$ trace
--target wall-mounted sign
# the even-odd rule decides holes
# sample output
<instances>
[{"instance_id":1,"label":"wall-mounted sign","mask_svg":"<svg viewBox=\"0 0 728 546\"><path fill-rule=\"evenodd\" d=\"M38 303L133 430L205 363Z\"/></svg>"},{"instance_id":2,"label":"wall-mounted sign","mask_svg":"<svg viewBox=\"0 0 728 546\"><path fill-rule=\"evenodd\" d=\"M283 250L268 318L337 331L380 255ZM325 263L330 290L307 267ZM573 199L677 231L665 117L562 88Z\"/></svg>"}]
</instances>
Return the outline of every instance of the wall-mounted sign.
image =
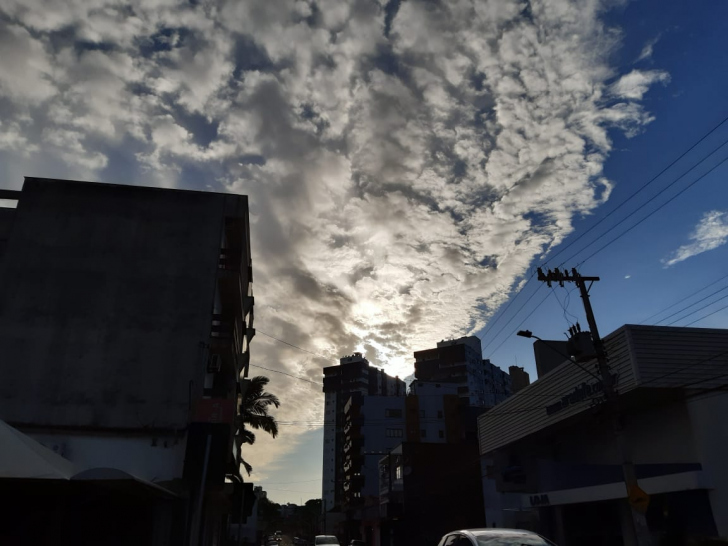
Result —
<instances>
[{"instance_id":1,"label":"wall-mounted sign","mask_svg":"<svg viewBox=\"0 0 728 546\"><path fill-rule=\"evenodd\" d=\"M550 502L548 494L538 494L534 495L529 495L529 501L531 506L546 506L550 505Z\"/></svg>"},{"instance_id":2,"label":"wall-mounted sign","mask_svg":"<svg viewBox=\"0 0 728 546\"><path fill-rule=\"evenodd\" d=\"M603 384L601 380L590 383L585 382L575 387L571 393L563 397L557 402L546 407L546 411L547 415L551 415L560 411L572 405L583 401L593 395L601 393L603 390ZM613 384L617 384L617 375L613 373L612 378Z\"/></svg>"}]
</instances>

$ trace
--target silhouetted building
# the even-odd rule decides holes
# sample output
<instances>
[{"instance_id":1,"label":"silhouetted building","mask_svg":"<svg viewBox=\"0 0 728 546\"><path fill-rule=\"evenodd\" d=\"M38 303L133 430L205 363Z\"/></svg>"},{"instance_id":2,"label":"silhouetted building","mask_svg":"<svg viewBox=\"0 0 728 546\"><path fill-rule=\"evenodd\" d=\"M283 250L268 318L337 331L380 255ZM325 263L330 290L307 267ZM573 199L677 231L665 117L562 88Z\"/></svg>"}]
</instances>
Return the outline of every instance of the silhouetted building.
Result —
<instances>
[{"instance_id":1,"label":"silhouetted building","mask_svg":"<svg viewBox=\"0 0 728 546\"><path fill-rule=\"evenodd\" d=\"M222 531L225 512L240 504L243 483L239 474L240 446L234 425L242 375L247 372L250 340L254 336L252 282L247 196L33 178L26 178L15 211L0 210L0 418L70 461L76 472L65 490L77 495L67 502L42 503L32 498L35 519L57 522L54 539L83 544L107 536L118 542L141 544L196 543L198 534L210 538ZM22 541L39 545L50 540L29 523ZM23 501L14 497L13 515L22 527ZM38 481L25 490L37 492Z\"/></svg>"},{"instance_id":2,"label":"silhouetted building","mask_svg":"<svg viewBox=\"0 0 728 546\"><path fill-rule=\"evenodd\" d=\"M436 348L428 349L415 352L415 379L432 383L451 383L457 385L459 396L467 400L469 406L492 407L506 399L511 393L510 377L498 367L483 359L480 339L474 336L470 336L457 339L438 342Z\"/></svg>"},{"instance_id":3,"label":"silhouetted building","mask_svg":"<svg viewBox=\"0 0 728 546\"><path fill-rule=\"evenodd\" d=\"M509 366L509 374L511 378L511 383L512 393L514 394L521 390L530 384L530 379L529 374L525 372L524 368L516 366Z\"/></svg>"},{"instance_id":4,"label":"silhouetted building","mask_svg":"<svg viewBox=\"0 0 728 546\"><path fill-rule=\"evenodd\" d=\"M640 488L650 496L645 517L654 538L674 539L678 528L690 539L728 536L728 445L724 415L728 414L728 330L693 328L625 325L603 338L619 399L622 426ZM602 381L593 375L597 363L591 359L580 366L566 360L537 381L517 393L495 410L479 416L480 451L486 473L494 479L496 486L485 494L487 525L531 527L560 544L635 544L622 468L623 456L615 437L609 409L603 405Z\"/></svg>"},{"instance_id":5,"label":"silhouetted building","mask_svg":"<svg viewBox=\"0 0 728 546\"><path fill-rule=\"evenodd\" d=\"M570 358L570 349L568 341L540 340L536 340L533 344L534 353L537 371L537 375L539 379L557 367Z\"/></svg>"},{"instance_id":6,"label":"silhouetted building","mask_svg":"<svg viewBox=\"0 0 728 546\"><path fill-rule=\"evenodd\" d=\"M442 444L405 442L380 459L379 468L381 546L416 546L435 542L446 533L456 529L481 527L485 525L483 496L480 475L477 446L473 444Z\"/></svg>"},{"instance_id":7,"label":"silhouetted building","mask_svg":"<svg viewBox=\"0 0 728 546\"><path fill-rule=\"evenodd\" d=\"M337 510L341 508L344 490L344 454L345 436L344 432L345 406L353 394L359 394L363 396L373 396L404 397L407 389L403 380L388 375L381 370L370 365L360 352L340 359L340 365L324 368L324 385L323 390L325 394L323 467L322 480L323 511ZM333 522L333 518L329 518L328 523Z\"/></svg>"}]
</instances>

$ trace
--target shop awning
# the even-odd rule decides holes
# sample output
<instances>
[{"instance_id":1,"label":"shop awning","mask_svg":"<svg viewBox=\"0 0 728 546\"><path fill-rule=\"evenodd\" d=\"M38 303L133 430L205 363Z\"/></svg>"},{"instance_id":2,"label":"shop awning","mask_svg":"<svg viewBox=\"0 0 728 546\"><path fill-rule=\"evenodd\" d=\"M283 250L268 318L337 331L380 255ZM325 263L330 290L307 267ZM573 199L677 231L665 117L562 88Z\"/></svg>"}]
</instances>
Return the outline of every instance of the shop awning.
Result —
<instances>
[{"instance_id":1,"label":"shop awning","mask_svg":"<svg viewBox=\"0 0 728 546\"><path fill-rule=\"evenodd\" d=\"M81 472L72 476L71 480L75 482L92 482L119 490L147 494L170 499L179 497L178 494L157 484L142 479L132 475L122 470L114 468L93 468Z\"/></svg>"},{"instance_id":2,"label":"shop awning","mask_svg":"<svg viewBox=\"0 0 728 546\"><path fill-rule=\"evenodd\" d=\"M68 480L77 472L72 462L62 457L33 439L0 420L0 470L0 478L35 479Z\"/></svg>"}]
</instances>

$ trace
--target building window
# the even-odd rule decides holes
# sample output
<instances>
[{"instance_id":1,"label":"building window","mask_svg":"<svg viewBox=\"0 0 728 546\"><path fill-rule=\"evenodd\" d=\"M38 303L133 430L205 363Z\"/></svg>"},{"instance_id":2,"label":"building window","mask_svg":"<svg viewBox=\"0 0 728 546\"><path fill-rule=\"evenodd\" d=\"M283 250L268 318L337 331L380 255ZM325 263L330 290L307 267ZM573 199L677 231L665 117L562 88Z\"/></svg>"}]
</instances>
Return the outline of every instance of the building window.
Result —
<instances>
[{"instance_id":1,"label":"building window","mask_svg":"<svg viewBox=\"0 0 728 546\"><path fill-rule=\"evenodd\" d=\"M425 438L426 436L426 431L425 429L421 429L421 438Z\"/></svg>"},{"instance_id":2,"label":"building window","mask_svg":"<svg viewBox=\"0 0 728 546\"><path fill-rule=\"evenodd\" d=\"M401 480L402 478L402 468L401 466L397 466L395 470L395 479L397 480Z\"/></svg>"},{"instance_id":3,"label":"building window","mask_svg":"<svg viewBox=\"0 0 728 546\"><path fill-rule=\"evenodd\" d=\"M402 429L387 428L386 431L386 435L387 437L400 438L404 435Z\"/></svg>"},{"instance_id":4,"label":"building window","mask_svg":"<svg viewBox=\"0 0 728 546\"><path fill-rule=\"evenodd\" d=\"M402 416L402 410L400 409L385 409L385 417L392 418L401 418Z\"/></svg>"},{"instance_id":5,"label":"building window","mask_svg":"<svg viewBox=\"0 0 728 546\"><path fill-rule=\"evenodd\" d=\"M438 419L442 419L443 417L443 412L440 410L438 410L437 415Z\"/></svg>"},{"instance_id":6,"label":"building window","mask_svg":"<svg viewBox=\"0 0 728 546\"><path fill-rule=\"evenodd\" d=\"M439 430L438 433L439 438L442 439L445 437L444 432L443 430Z\"/></svg>"}]
</instances>

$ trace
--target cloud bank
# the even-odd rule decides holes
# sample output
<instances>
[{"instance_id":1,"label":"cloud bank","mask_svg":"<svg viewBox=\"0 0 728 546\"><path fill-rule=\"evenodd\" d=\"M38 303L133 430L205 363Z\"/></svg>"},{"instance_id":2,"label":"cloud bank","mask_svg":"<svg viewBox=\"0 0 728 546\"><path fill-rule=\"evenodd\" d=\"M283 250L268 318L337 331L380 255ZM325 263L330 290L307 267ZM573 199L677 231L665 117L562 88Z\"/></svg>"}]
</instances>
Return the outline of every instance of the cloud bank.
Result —
<instances>
[{"instance_id":1,"label":"cloud bank","mask_svg":"<svg viewBox=\"0 0 728 546\"><path fill-rule=\"evenodd\" d=\"M728 212L713 210L705 213L692 232L689 237L691 242L681 246L670 255L672 256L662 261L668 267L702 253L719 247L725 244L728 240Z\"/></svg>"},{"instance_id":2,"label":"cloud bank","mask_svg":"<svg viewBox=\"0 0 728 546\"><path fill-rule=\"evenodd\" d=\"M250 196L258 329L331 359L327 361L259 336L253 346L253 363L320 381L322 367L355 350L363 350L372 361L403 377L411 372L412 351L481 329L534 259L569 235L574 217L589 213L607 199L612 185L601 172L612 145L609 131L637 132L652 119L639 103L651 85L668 80L665 72L633 70L625 76L609 63L620 44L620 31L605 24L602 16L611 3L594 0L471 1L281 0L217 1L5 0L0 25L0 171L6 184L19 188L24 174L245 193ZM281 419L320 420L323 406L314 385L275 375L269 388L282 397ZM294 449L296 434L291 426L274 445L275 449ZM264 471L277 456L266 447L257 470Z\"/></svg>"}]
</instances>

